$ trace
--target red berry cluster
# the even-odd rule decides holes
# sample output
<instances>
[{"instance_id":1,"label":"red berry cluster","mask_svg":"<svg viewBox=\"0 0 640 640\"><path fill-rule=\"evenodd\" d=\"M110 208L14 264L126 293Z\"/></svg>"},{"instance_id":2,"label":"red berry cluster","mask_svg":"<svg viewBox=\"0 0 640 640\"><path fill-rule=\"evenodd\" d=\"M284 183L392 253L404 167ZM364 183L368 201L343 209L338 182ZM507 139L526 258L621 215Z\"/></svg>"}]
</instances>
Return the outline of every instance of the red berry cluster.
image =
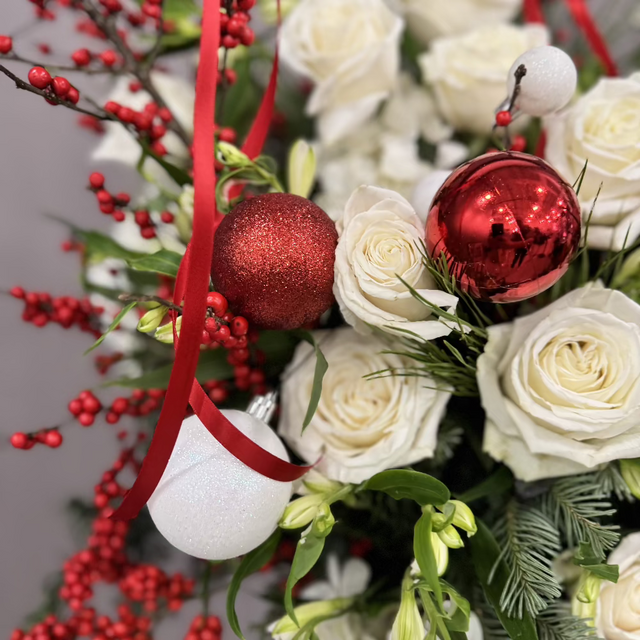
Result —
<instances>
[{"instance_id":1,"label":"red berry cluster","mask_svg":"<svg viewBox=\"0 0 640 640\"><path fill-rule=\"evenodd\" d=\"M222 636L222 626L219 617L211 615L206 617L201 615L195 617L184 640L220 640Z\"/></svg>"},{"instance_id":2,"label":"red berry cluster","mask_svg":"<svg viewBox=\"0 0 640 640\"><path fill-rule=\"evenodd\" d=\"M103 375L107 374L113 365L120 361L124 358L124 354L121 352L115 352L108 355L99 355L95 356L94 361L95 366L99 374Z\"/></svg>"},{"instance_id":3,"label":"red berry cluster","mask_svg":"<svg viewBox=\"0 0 640 640\"><path fill-rule=\"evenodd\" d=\"M77 32L87 36L102 40L106 40L107 38L106 34L89 18L83 18L78 20L75 27Z\"/></svg>"},{"instance_id":4,"label":"red berry cluster","mask_svg":"<svg viewBox=\"0 0 640 640\"><path fill-rule=\"evenodd\" d=\"M56 323L66 329L76 325L83 331L92 333L97 339L101 334L99 327L99 317L105 310L101 307L93 306L88 299L79 299L68 296L53 297L47 293L26 292L22 287L13 287L10 291L11 296L25 301L25 308L22 314L22 319L33 324L38 327L43 327L51 322Z\"/></svg>"},{"instance_id":5,"label":"red berry cluster","mask_svg":"<svg viewBox=\"0 0 640 640\"><path fill-rule=\"evenodd\" d=\"M127 571L125 576L119 581L119 587L122 593L130 600L142 603L146 612L155 612L160 607L160 601L166 601L167 608L171 611L177 611L181 609L184 599L191 597L195 586L193 580L184 578L179 572L169 577L164 571L153 565L139 565Z\"/></svg>"},{"instance_id":6,"label":"red berry cluster","mask_svg":"<svg viewBox=\"0 0 640 640\"><path fill-rule=\"evenodd\" d=\"M105 178L103 174L98 172L93 172L89 177L89 187L95 194L101 212L107 215L111 215L115 222L122 222L125 218L125 213L122 209L130 203L130 196L126 193L111 194L105 188Z\"/></svg>"},{"instance_id":7,"label":"red berry cluster","mask_svg":"<svg viewBox=\"0 0 640 640\"><path fill-rule=\"evenodd\" d=\"M51 105L58 105L60 100L75 104L79 103L80 95L77 89L65 78L60 76L54 77L43 67L38 66L31 68L28 74L28 79L31 85L43 91L51 97L46 99Z\"/></svg>"},{"instance_id":8,"label":"red berry cluster","mask_svg":"<svg viewBox=\"0 0 640 640\"><path fill-rule=\"evenodd\" d=\"M93 425L95 421L95 417L102 409L102 404L89 389L80 393L77 398L70 401L67 408L70 412L83 427L89 427Z\"/></svg>"},{"instance_id":9,"label":"red berry cluster","mask_svg":"<svg viewBox=\"0 0 640 640\"><path fill-rule=\"evenodd\" d=\"M229 396L229 384L225 381L211 380L203 383L203 387L211 399L216 404L220 404L226 401Z\"/></svg>"},{"instance_id":10,"label":"red berry cluster","mask_svg":"<svg viewBox=\"0 0 640 640\"><path fill-rule=\"evenodd\" d=\"M167 124L174 120L171 112L165 107L159 107L155 102L149 102L140 112L113 101L108 101L104 106L105 111L113 115L123 123L134 128L138 135L149 143L151 151L159 156L167 155L167 150L161 140L167 132Z\"/></svg>"},{"instance_id":11,"label":"red berry cluster","mask_svg":"<svg viewBox=\"0 0 640 640\"><path fill-rule=\"evenodd\" d=\"M11 37L4 35L0 35L0 54L5 55L9 54L13 48L13 42Z\"/></svg>"},{"instance_id":12,"label":"red berry cluster","mask_svg":"<svg viewBox=\"0 0 640 640\"><path fill-rule=\"evenodd\" d=\"M37 444L42 444L52 448L57 448L63 443L63 437L57 428L44 429L37 432L29 433L17 432L12 435L10 439L11 445L17 449L28 450Z\"/></svg>"},{"instance_id":13,"label":"red berry cluster","mask_svg":"<svg viewBox=\"0 0 640 640\"><path fill-rule=\"evenodd\" d=\"M241 44L249 46L255 41L255 35L253 30L247 25L251 18L248 12L255 4L257 0L234 0L229 14L225 13L221 13L221 20L220 24L221 32L221 45L225 48L232 49Z\"/></svg>"},{"instance_id":14,"label":"red berry cluster","mask_svg":"<svg viewBox=\"0 0 640 640\"><path fill-rule=\"evenodd\" d=\"M81 48L72 53L71 58L75 65L81 68L89 66L92 61L98 61L103 68L112 69L122 63L121 57L112 49L107 49L99 53L92 53L88 48Z\"/></svg>"},{"instance_id":15,"label":"red berry cluster","mask_svg":"<svg viewBox=\"0 0 640 640\"><path fill-rule=\"evenodd\" d=\"M98 134L102 134L105 132L105 128L101 120L93 116L89 115L83 115L78 118L78 122L79 126L93 132Z\"/></svg>"},{"instance_id":16,"label":"red berry cluster","mask_svg":"<svg viewBox=\"0 0 640 640\"><path fill-rule=\"evenodd\" d=\"M25 634L22 630L18 629L14 630L10 637L10 640L73 640L77 637L78 625L69 623L62 623L55 615L51 614L41 622L33 626L29 633Z\"/></svg>"},{"instance_id":17,"label":"red berry cluster","mask_svg":"<svg viewBox=\"0 0 640 640\"><path fill-rule=\"evenodd\" d=\"M162 4L163 0L144 0L142 4L141 10L144 15L154 19L159 20L162 16Z\"/></svg>"}]
</instances>

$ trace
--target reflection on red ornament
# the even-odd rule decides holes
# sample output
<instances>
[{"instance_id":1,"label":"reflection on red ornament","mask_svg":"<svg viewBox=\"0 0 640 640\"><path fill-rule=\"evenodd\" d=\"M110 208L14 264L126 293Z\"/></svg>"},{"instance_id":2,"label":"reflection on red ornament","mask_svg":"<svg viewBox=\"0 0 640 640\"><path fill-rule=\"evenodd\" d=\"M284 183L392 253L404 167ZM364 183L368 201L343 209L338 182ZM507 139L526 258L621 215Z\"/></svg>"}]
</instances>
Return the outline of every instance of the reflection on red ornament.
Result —
<instances>
[{"instance_id":1,"label":"reflection on red ornament","mask_svg":"<svg viewBox=\"0 0 640 640\"><path fill-rule=\"evenodd\" d=\"M435 196L428 215L426 231L427 250L433 258L445 255L450 270L462 288L474 297L495 302L518 302L536 295L553 285L566 271L579 245L581 228L580 207L574 191L547 163L537 157L517 152L501 152L483 155L463 165L453 172Z\"/></svg>"}]
</instances>

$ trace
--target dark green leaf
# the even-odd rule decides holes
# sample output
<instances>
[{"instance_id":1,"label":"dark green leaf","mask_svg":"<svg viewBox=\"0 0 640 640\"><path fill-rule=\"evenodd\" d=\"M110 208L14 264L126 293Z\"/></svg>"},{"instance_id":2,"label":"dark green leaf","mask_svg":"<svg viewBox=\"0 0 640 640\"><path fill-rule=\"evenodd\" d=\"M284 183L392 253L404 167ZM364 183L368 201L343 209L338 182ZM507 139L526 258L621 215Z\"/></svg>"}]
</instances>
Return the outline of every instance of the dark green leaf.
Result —
<instances>
[{"instance_id":1,"label":"dark green leaf","mask_svg":"<svg viewBox=\"0 0 640 640\"><path fill-rule=\"evenodd\" d=\"M522 619L511 618L500 609L500 601L503 590L510 573L509 568L501 557L499 546L488 527L479 518L477 521L478 531L468 542L475 571L487 598L504 628L512 640L538 640L536 625L530 615L526 611Z\"/></svg>"},{"instance_id":2,"label":"dark green leaf","mask_svg":"<svg viewBox=\"0 0 640 640\"><path fill-rule=\"evenodd\" d=\"M501 468L482 482L462 494L456 496L459 500L468 504L479 499L491 496L496 496L509 490L513 484L513 477L510 471L505 466Z\"/></svg>"},{"instance_id":3,"label":"dark green leaf","mask_svg":"<svg viewBox=\"0 0 640 640\"><path fill-rule=\"evenodd\" d=\"M229 624L236 636L244 640L244 637L240 625L235 607L236 599L243 581L250 575L258 571L273 557L279 542L281 534L281 530L276 528L276 531L261 545L246 555L242 560L232 579L228 589L227 598L226 611Z\"/></svg>"},{"instance_id":4,"label":"dark green leaf","mask_svg":"<svg viewBox=\"0 0 640 640\"><path fill-rule=\"evenodd\" d=\"M179 186L183 186L187 184L193 184L193 180L186 171L170 163L160 156L152 152L150 147L147 142L139 139L139 143L142 148L142 154L138 164L138 170L142 171L146 159L149 157L153 158L167 173Z\"/></svg>"},{"instance_id":5,"label":"dark green leaf","mask_svg":"<svg viewBox=\"0 0 640 640\"><path fill-rule=\"evenodd\" d=\"M450 499L450 492L442 482L426 474L410 470L388 470L375 475L364 484L363 489L383 492L398 500L403 499L411 499L423 506L428 504L443 505Z\"/></svg>"},{"instance_id":6,"label":"dark green leaf","mask_svg":"<svg viewBox=\"0 0 640 640\"><path fill-rule=\"evenodd\" d=\"M450 611L445 618L445 624L450 631L466 633L469 629L470 609L470 602L460 594L454 587L443 580L440 580L443 592L448 595L455 606L452 611Z\"/></svg>"},{"instance_id":7,"label":"dark green leaf","mask_svg":"<svg viewBox=\"0 0 640 640\"><path fill-rule=\"evenodd\" d=\"M588 570L599 578L615 583L617 583L619 576L619 565L608 565L605 558L596 554L590 544L585 542L581 542L573 560L574 564Z\"/></svg>"},{"instance_id":8,"label":"dark green leaf","mask_svg":"<svg viewBox=\"0 0 640 640\"><path fill-rule=\"evenodd\" d=\"M132 260L127 261L130 267L135 270L154 272L173 277L176 277L182 257L180 254L166 249L161 249L160 251Z\"/></svg>"},{"instance_id":9,"label":"dark green leaf","mask_svg":"<svg viewBox=\"0 0 640 640\"><path fill-rule=\"evenodd\" d=\"M308 332L304 331L299 333L300 337L311 345L315 351L316 362L310 400L306 414L302 426L302 433L310 423L316 411L321 398L323 379L328 369L328 363L313 335Z\"/></svg>"},{"instance_id":10,"label":"dark green leaf","mask_svg":"<svg viewBox=\"0 0 640 640\"><path fill-rule=\"evenodd\" d=\"M107 258L115 258L125 260L135 260L143 257L145 254L128 250L106 235L96 231L86 231L72 226L73 234L84 246L84 255L86 260L90 262L100 262Z\"/></svg>"},{"instance_id":11,"label":"dark green leaf","mask_svg":"<svg viewBox=\"0 0 640 640\"><path fill-rule=\"evenodd\" d=\"M437 562L431 539L432 527L432 518L433 514L431 509L426 509L421 517L415 525L414 534L414 554L422 575L424 579L434 595L441 614L444 614L442 588L439 581Z\"/></svg>"},{"instance_id":12,"label":"dark green leaf","mask_svg":"<svg viewBox=\"0 0 640 640\"><path fill-rule=\"evenodd\" d=\"M117 328L123 319L137 304L137 302L131 302L122 309L114 319L110 326L108 328L92 346L83 353L86 355L95 349L102 344L108 334Z\"/></svg>"}]
</instances>

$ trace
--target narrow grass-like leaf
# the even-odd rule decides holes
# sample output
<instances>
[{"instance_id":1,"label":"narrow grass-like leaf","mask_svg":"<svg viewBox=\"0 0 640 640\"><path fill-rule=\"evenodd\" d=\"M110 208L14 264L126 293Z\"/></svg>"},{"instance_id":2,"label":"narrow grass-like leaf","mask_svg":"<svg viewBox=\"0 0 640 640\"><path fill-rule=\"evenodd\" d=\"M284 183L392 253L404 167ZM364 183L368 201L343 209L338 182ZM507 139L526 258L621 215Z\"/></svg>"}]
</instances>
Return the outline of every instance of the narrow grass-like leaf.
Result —
<instances>
[{"instance_id":1,"label":"narrow grass-like leaf","mask_svg":"<svg viewBox=\"0 0 640 640\"><path fill-rule=\"evenodd\" d=\"M84 355L86 355L101 345L109 333L116 329L124 318L137 304L137 302L131 302L122 309L117 315L112 322L108 328L97 340L91 347L84 352Z\"/></svg>"}]
</instances>

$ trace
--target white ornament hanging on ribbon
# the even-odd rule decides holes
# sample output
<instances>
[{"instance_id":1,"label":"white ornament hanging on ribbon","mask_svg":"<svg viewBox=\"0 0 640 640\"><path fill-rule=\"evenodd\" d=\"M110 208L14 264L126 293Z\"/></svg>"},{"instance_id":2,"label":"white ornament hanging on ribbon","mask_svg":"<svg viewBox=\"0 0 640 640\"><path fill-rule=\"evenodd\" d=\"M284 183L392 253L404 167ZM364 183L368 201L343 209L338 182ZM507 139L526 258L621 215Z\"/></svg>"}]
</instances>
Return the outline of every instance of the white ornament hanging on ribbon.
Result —
<instances>
[{"instance_id":1,"label":"white ornament hanging on ribbon","mask_svg":"<svg viewBox=\"0 0 640 640\"><path fill-rule=\"evenodd\" d=\"M196 415L184 420L172 455L160 482L148 503L150 514L158 530L173 546L190 555L207 560L225 560L247 553L265 541L276 528L292 493L292 483L275 481L256 472L238 460L215 440ZM279 438L264 421L250 413L226 409L223 414L242 432L263 448L280 458L289 461L286 449ZM258 409L257 414L265 417L264 403Z\"/></svg>"},{"instance_id":2,"label":"white ornament hanging on ribbon","mask_svg":"<svg viewBox=\"0 0 640 640\"><path fill-rule=\"evenodd\" d=\"M566 106L574 95L577 85L577 70L571 58L561 49L551 46L540 46L527 51L517 58L513 64L508 75L507 86L509 97L513 94L516 82L516 71L520 65L524 65L526 73L520 82L520 88L514 104L514 110L532 116L545 116L555 112Z\"/></svg>"}]
</instances>

